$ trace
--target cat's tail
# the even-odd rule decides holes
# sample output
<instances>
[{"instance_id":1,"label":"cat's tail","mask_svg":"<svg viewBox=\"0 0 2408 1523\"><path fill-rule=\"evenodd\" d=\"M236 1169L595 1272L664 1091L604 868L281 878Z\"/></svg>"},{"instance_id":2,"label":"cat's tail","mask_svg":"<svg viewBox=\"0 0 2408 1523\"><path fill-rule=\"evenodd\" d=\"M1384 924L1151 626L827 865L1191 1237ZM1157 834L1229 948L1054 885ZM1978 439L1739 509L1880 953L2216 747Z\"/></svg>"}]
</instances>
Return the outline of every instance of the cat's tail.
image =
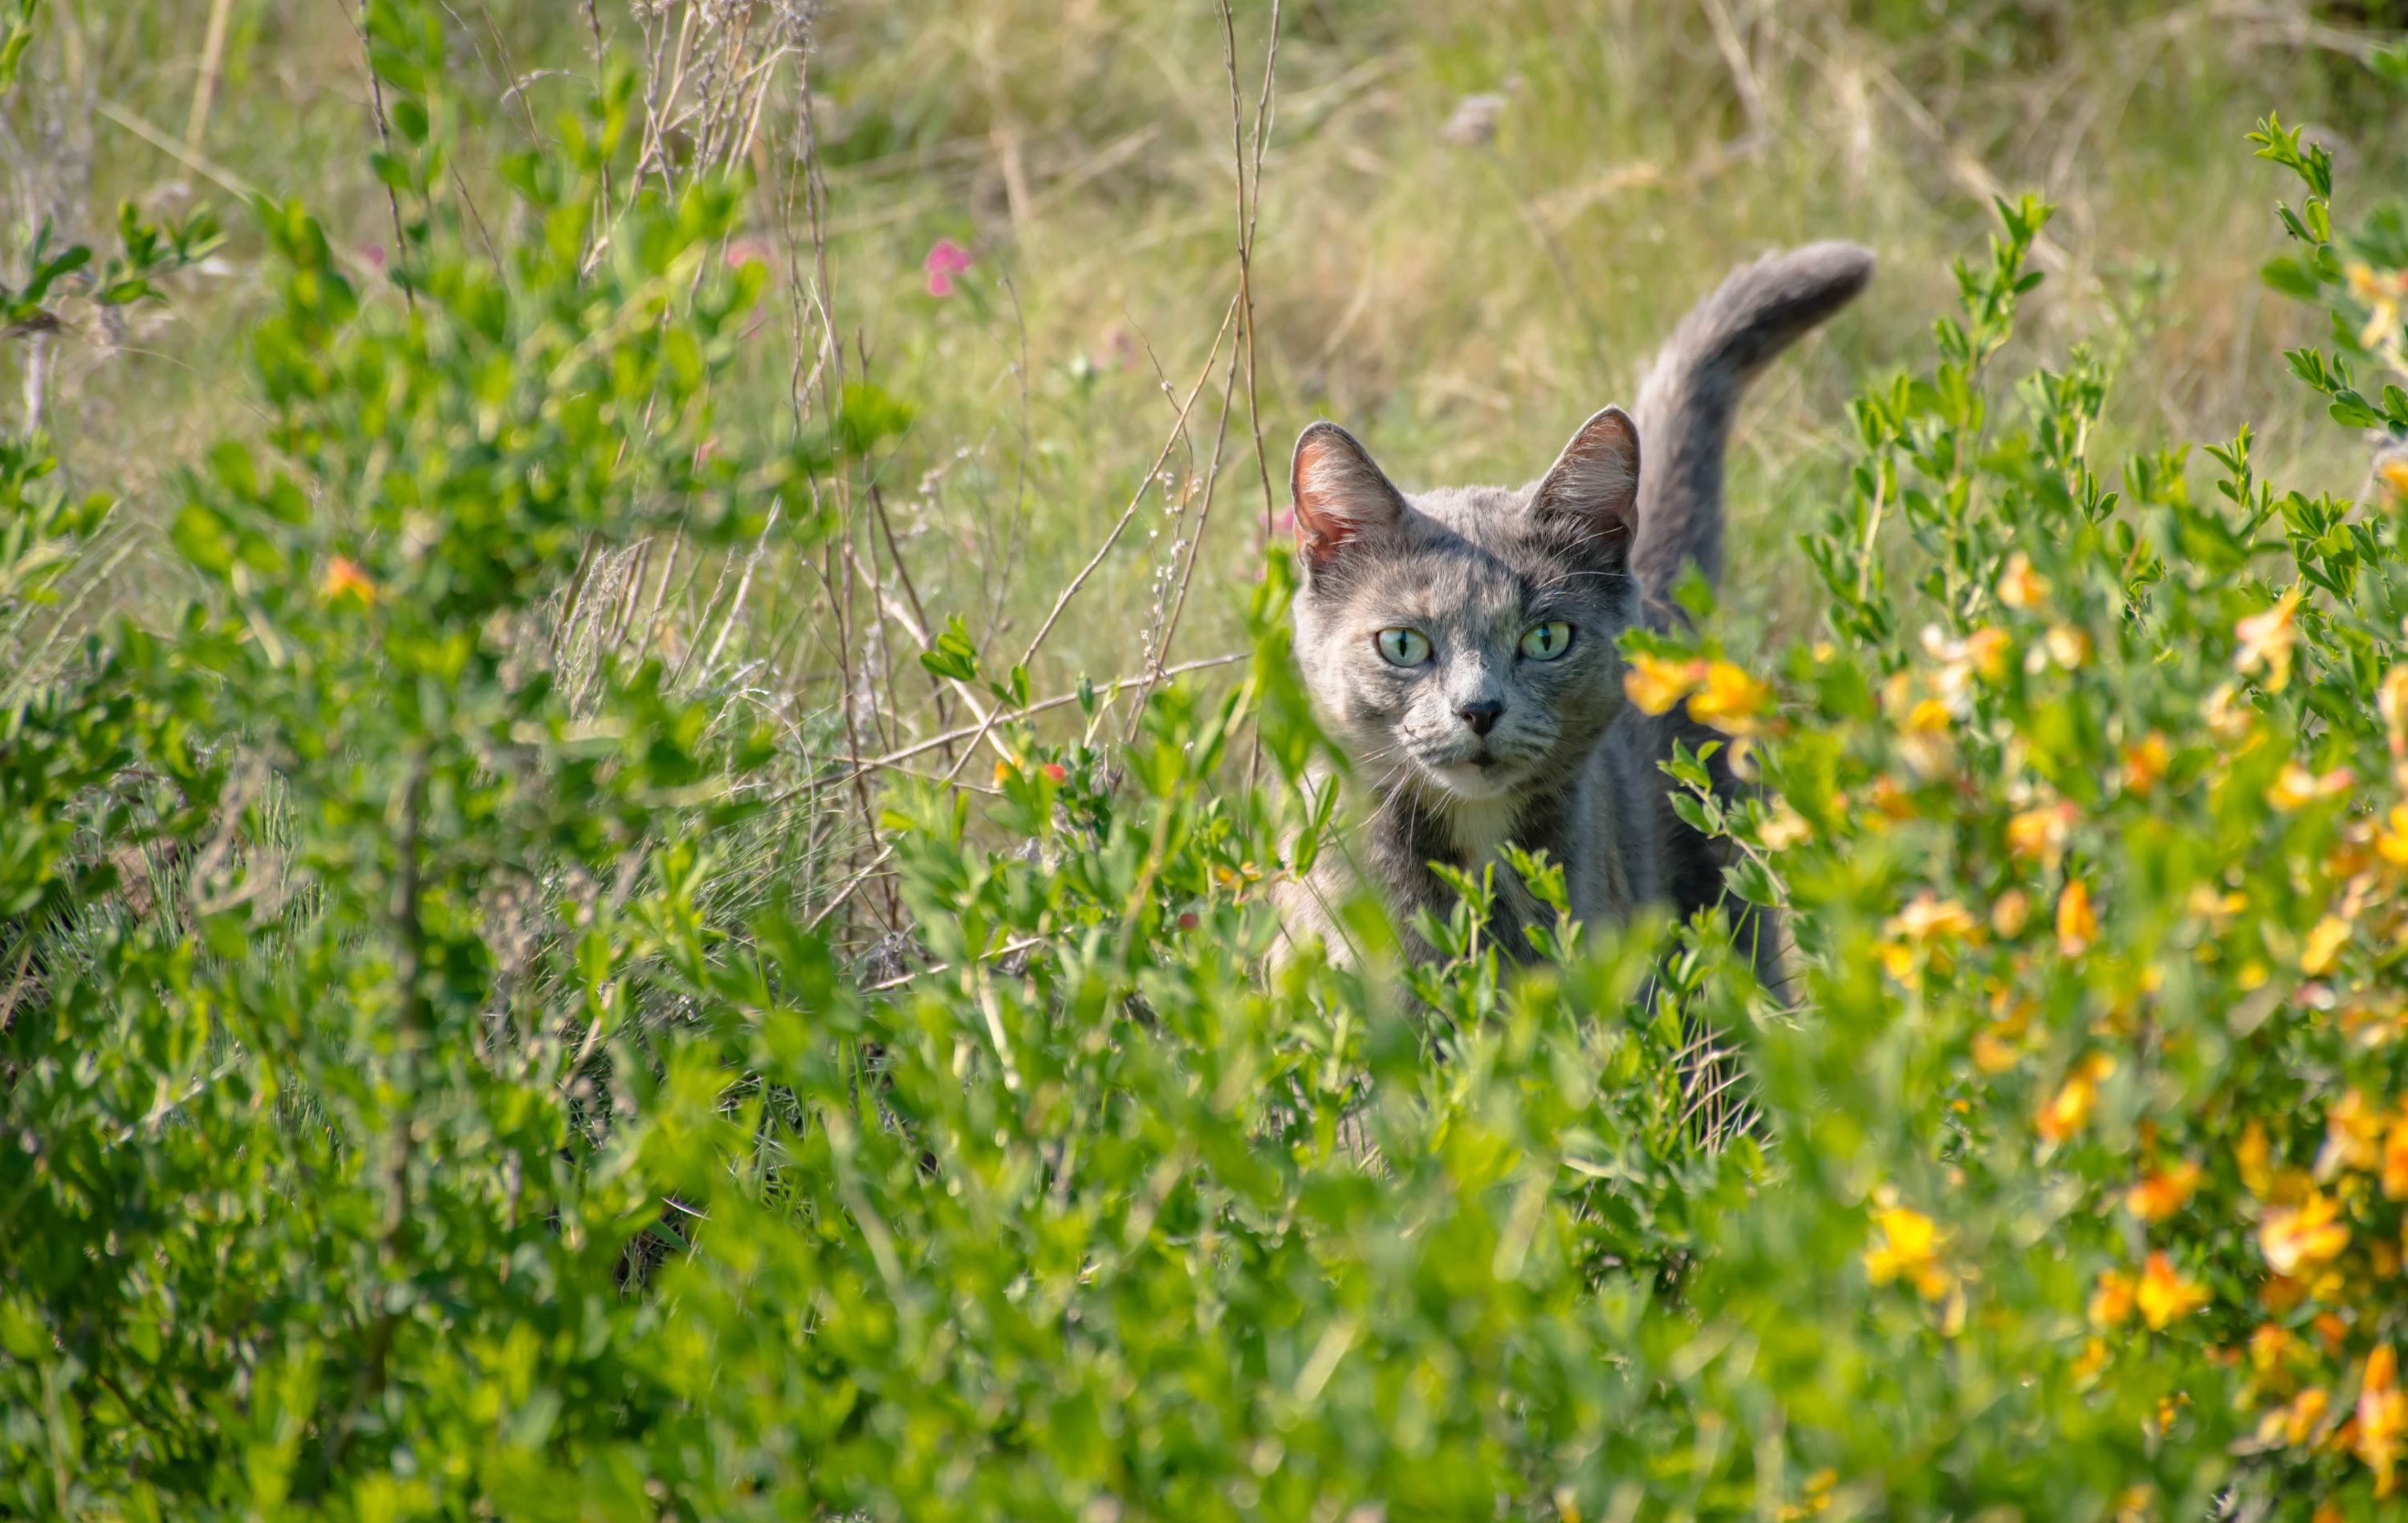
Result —
<instances>
[{"instance_id":1,"label":"cat's tail","mask_svg":"<svg viewBox=\"0 0 2408 1523\"><path fill-rule=\"evenodd\" d=\"M1712 582L1721 580L1724 517L1723 493L1727 441L1737 405L1749 381L1780 351L1852 300L1869 283L1875 263L1870 250L1845 242L1823 242L1767 257L1733 274L1683 320L1639 391L1636 409L1641 458L1633 569L1651 597L1660 598L1672 588L1686 562L1695 562Z\"/></svg>"}]
</instances>

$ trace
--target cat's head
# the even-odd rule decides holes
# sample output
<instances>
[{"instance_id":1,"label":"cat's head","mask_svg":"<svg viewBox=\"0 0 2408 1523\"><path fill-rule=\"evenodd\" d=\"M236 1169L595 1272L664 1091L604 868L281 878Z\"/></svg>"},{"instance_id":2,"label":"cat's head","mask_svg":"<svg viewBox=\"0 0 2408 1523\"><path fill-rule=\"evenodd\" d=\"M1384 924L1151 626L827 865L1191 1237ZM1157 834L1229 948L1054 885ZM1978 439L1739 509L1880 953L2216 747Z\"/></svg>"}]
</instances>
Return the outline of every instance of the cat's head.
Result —
<instances>
[{"instance_id":1,"label":"cat's head","mask_svg":"<svg viewBox=\"0 0 2408 1523\"><path fill-rule=\"evenodd\" d=\"M1293 467L1296 527L1305 582L1296 602L1297 648L1309 688L1331 726L1369 776L1408 787L1437 805L1507 799L1572 777L1624 703L1618 637L1639 616L1640 590L1629 569L1640 463L1637 429L1621 408L1607 407L1585 422L1542 478L1520 490L1455 487L1410 495L1398 491L1353 437L1332 423L1315 423L1299 437Z\"/></svg>"}]
</instances>

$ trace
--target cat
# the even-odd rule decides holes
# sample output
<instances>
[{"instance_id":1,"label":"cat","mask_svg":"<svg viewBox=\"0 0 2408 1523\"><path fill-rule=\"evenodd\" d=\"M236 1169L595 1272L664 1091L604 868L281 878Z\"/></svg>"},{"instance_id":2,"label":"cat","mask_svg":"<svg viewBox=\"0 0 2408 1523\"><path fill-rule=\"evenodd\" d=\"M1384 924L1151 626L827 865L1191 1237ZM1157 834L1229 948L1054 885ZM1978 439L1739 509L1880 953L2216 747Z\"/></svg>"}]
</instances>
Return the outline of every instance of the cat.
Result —
<instances>
[{"instance_id":1,"label":"cat","mask_svg":"<svg viewBox=\"0 0 2408 1523\"><path fill-rule=\"evenodd\" d=\"M1724 900L1723 852L1675 815L1660 761L1719 737L1681 707L1650 717L1626 700L1619 635L1636 624L1667 629L1684 618L1667 596L1689 564L1716 580L1723 565L1723 464L1733 412L1750 379L1788 345L1850 302L1871 278L1873 256L1850 243L1816 243L1739 269L1684 318L1641 388L1634 416L1610 406L1583 422L1546 474L1520 490L1471 486L1402 493L1351 434L1326 420L1302 431L1291 473L1301 584L1294 604L1295 647L1316 712L1351 758L1369 809L1361 828L1277 893L1290 943L1319 934L1339 960L1350 956L1331 912L1358 873L1377 884L1404 927L1421 908L1445 916L1455 896L1430 864L1442 861L1475 875L1496 864L1495 944L1518 960L1534 956L1524 932L1540 909L1498 851L1508 841L1562 865L1572 915L1581 921L1624 920L1644 904L1684 918ZM1734 927L1768 986L1778 986L1778 928L1742 914ZM1708 763L1718 791L1735 790L1725 749ZM1426 958L1430 949L1407 929L1408 952Z\"/></svg>"}]
</instances>

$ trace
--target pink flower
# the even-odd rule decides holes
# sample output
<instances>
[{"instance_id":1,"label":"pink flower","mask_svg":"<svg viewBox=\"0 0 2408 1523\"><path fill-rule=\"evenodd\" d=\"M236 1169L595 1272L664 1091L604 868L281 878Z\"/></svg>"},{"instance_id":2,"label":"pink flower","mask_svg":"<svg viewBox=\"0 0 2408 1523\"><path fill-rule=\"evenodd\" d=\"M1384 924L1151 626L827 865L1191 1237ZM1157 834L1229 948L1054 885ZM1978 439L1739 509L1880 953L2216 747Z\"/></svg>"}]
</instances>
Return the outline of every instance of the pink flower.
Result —
<instances>
[{"instance_id":1,"label":"pink flower","mask_svg":"<svg viewBox=\"0 0 2408 1523\"><path fill-rule=\"evenodd\" d=\"M926 277L925 288L929 295L939 298L950 296L953 290L953 277L965 272L972 263L970 251L949 238L940 237L930 249L923 263Z\"/></svg>"}]
</instances>

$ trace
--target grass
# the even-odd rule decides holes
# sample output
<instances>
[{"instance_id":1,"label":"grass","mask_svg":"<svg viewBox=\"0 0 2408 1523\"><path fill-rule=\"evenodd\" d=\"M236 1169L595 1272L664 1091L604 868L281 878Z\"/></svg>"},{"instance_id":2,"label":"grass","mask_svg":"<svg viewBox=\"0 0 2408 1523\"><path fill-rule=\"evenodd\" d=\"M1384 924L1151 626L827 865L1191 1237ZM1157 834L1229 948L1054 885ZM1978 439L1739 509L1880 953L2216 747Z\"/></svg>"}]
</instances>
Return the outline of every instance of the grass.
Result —
<instances>
[{"instance_id":1,"label":"grass","mask_svg":"<svg viewBox=\"0 0 2408 1523\"><path fill-rule=\"evenodd\" d=\"M1535 475L1578 418L1630 391L1656 342L1727 267L1770 248L1824 235L1866 241L1884 260L1875 293L1764 381L1735 442L1729 631L1743 643L1813 633L1821 617L1793 540L1838 491L1851 391L1914 357L1951 289L1949 261L1978 249L1994 192L2035 187L2061 206L2018 343L2052 358L2086 340L2116 357L2106 438L2224 439L2248 421L2269 477L2313 490L2356 488L2364 465L2318 445L2313 400L2258 357L2315 336L2305 310L2268 298L2256 271L2279 247L2268 182L2234 149L2270 104L2314 122L2367 198L2402 185L2400 136L2354 58L2385 35L2327 5L1935 6L1838 2L1284 4L1251 246L1255 349L1238 369L1236 163L1260 110L1268 14L1194 5L918 0L821 14L807 74L825 194L826 328L802 299L818 275L797 192L803 69L776 61L754 150L757 238L790 301L765 309L742 393L722 400L731 428L785 427L796 379L840 340L840 368L910 403L914 421L877 460L875 502L849 505L851 562L766 552L602 569L650 641L701 685L780 718L800 760L902 750L966 717L912 665L919 636L958 614L981 648L1016 656L1076 584L1032 666L1036 691L1237 649L1240 611L1283 490L1286 442L1316 416L1345 421L1406 484ZM120 198L161 207L251 187L308 200L363 269L391 242L390 209L365 168L376 121L351 14L333 4L229 0L207 118L193 131L213 8L142 0L56 0L9 113L12 228L100 232ZM175 508L175 474L217 434L255 428L242 340L265 298L259 240L236 218L229 249L124 335L91 332L62 344L50 411L70 473L131 496L136 527L102 596L139 613L152 587L143 541ZM554 117L594 76L594 42L579 7L456 5L455 75L483 82L487 111L459 162L464 185L487 185L499 154L554 140ZM624 6L595 8L614 48L703 64L714 45L756 46L788 7L668 6L652 43ZM939 236L975 256L954 296L925 294L920 260ZM1493 133L1449 129L1472 97L1489 97ZM1135 520L1105 556L1096 552L1132 500Z\"/></svg>"}]
</instances>

